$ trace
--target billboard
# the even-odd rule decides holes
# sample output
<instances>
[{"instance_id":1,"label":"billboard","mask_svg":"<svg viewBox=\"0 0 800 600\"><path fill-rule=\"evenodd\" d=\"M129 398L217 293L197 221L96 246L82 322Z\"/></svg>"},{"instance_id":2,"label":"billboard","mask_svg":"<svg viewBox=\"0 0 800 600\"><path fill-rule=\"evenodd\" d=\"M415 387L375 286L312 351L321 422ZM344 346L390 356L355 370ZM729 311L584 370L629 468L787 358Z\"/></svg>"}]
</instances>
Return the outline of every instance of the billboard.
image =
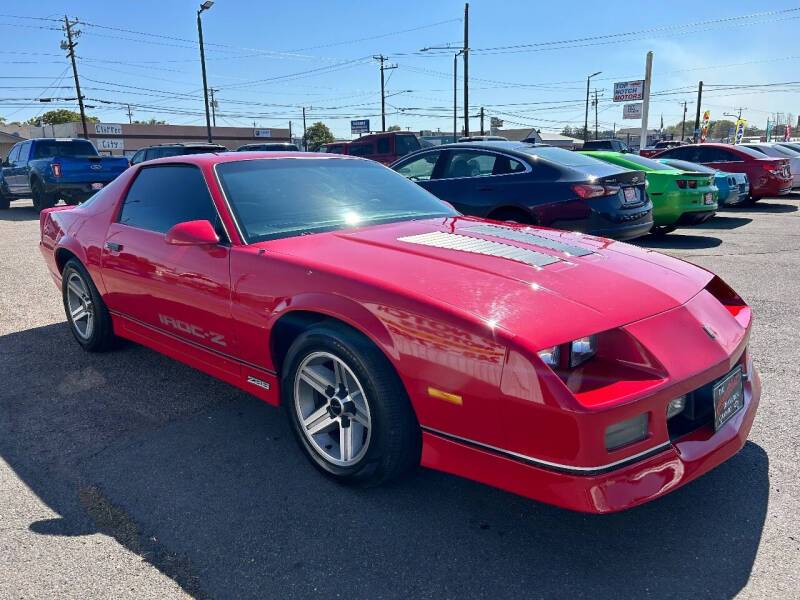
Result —
<instances>
[{"instance_id":1,"label":"billboard","mask_svg":"<svg viewBox=\"0 0 800 600\"><path fill-rule=\"evenodd\" d=\"M267 137L267 138L271 137L271 130L269 129L254 129L253 133L254 137Z\"/></svg>"},{"instance_id":2,"label":"billboard","mask_svg":"<svg viewBox=\"0 0 800 600\"><path fill-rule=\"evenodd\" d=\"M357 134L366 133L370 131L370 123L369 119L363 119L359 120L351 120L351 134Z\"/></svg>"},{"instance_id":3,"label":"billboard","mask_svg":"<svg viewBox=\"0 0 800 600\"><path fill-rule=\"evenodd\" d=\"M614 83L614 93L613 102L622 102L639 101L643 100L645 80L636 80L634 81L618 82Z\"/></svg>"},{"instance_id":4,"label":"billboard","mask_svg":"<svg viewBox=\"0 0 800 600\"><path fill-rule=\"evenodd\" d=\"M642 119L642 103L623 104L623 119Z\"/></svg>"}]
</instances>

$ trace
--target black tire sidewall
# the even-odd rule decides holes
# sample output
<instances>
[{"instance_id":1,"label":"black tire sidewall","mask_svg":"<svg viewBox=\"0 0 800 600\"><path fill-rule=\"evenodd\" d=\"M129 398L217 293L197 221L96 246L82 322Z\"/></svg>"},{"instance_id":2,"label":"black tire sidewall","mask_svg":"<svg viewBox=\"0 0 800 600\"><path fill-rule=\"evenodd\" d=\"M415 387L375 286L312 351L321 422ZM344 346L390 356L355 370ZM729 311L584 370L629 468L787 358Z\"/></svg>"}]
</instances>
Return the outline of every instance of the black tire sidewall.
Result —
<instances>
[{"instance_id":1,"label":"black tire sidewall","mask_svg":"<svg viewBox=\"0 0 800 600\"><path fill-rule=\"evenodd\" d=\"M314 327L297 338L290 348L285 359L281 380L282 403L293 432L306 456L317 469L341 482L359 484L373 484L392 477L392 473L384 473L392 459L390 455L397 447L397 436L407 436L409 432L401 429L412 426L402 418L394 418L406 408L411 410L405 392L388 362L370 342L337 327L327 327L323 325ZM359 380L364 390L370 410L371 426L369 447L365 455L355 465L344 467L332 464L324 459L305 437L294 403L294 381L297 368L308 355L319 350L336 356L346 363Z\"/></svg>"},{"instance_id":2,"label":"black tire sidewall","mask_svg":"<svg viewBox=\"0 0 800 600\"><path fill-rule=\"evenodd\" d=\"M44 184L38 178L31 180L31 189L34 209L38 212L44 209L53 207L57 201L51 194L47 194L44 188Z\"/></svg>"},{"instance_id":3,"label":"black tire sidewall","mask_svg":"<svg viewBox=\"0 0 800 600\"><path fill-rule=\"evenodd\" d=\"M75 340L87 351L94 352L105 350L110 346L113 339L113 327L109 313L90 276L83 265L75 259L70 259L66 264L62 272L62 300L68 324ZM72 273L77 273L82 279L90 294L94 309L94 326L91 336L85 340L78 334L71 318L67 298L67 282Z\"/></svg>"}]
</instances>

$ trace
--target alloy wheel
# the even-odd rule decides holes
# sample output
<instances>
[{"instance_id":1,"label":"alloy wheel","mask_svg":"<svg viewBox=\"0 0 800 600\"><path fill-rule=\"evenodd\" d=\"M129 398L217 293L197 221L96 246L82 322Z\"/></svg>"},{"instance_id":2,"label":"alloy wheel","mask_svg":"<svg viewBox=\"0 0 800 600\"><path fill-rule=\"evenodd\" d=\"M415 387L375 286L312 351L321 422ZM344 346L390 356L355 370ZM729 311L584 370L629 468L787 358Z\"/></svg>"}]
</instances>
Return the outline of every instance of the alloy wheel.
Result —
<instances>
[{"instance_id":1,"label":"alloy wheel","mask_svg":"<svg viewBox=\"0 0 800 600\"><path fill-rule=\"evenodd\" d=\"M356 464L367 451L371 436L371 419L369 405L363 386L350 368L339 357L327 352L315 352L310 354L301 362L296 371L294 385L294 406L302 432L309 443L324 460L336 466L347 467Z\"/></svg>"},{"instance_id":2,"label":"alloy wheel","mask_svg":"<svg viewBox=\"0 0 800 600\"><path fill-rule=\"evenodd\" d=\"M74 271L69 274L67 281L67 305L70 317L70 321L74 329L79 337L85 340L91 339L94 327L94 305L88 287L79 273Z\"/></svg>"}]
</instances>

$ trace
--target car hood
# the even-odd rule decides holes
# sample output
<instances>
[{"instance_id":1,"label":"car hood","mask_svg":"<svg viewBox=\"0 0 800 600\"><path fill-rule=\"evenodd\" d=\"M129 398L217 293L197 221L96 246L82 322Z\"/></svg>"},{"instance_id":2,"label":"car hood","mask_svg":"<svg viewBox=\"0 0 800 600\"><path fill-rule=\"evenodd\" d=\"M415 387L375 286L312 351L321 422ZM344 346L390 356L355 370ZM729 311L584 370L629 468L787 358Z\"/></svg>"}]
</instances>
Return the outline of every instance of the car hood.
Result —
<instances>
[{"instance_id":1,"label":"car hood","mask_svg":"<svg viewBox=\"0 0 800 600\"><path fill-rule=\"evenodd\" d=\"M254 245L275 254L291 255L310 268L372 284L476 318L511 335L523 335L541 348L641 320L684 304L703 289L713 276L706 270L652 251L598 237L549 229L499 223L468 217L452 217L383 225L276 240Z\"/></svg>"}]
</instances>

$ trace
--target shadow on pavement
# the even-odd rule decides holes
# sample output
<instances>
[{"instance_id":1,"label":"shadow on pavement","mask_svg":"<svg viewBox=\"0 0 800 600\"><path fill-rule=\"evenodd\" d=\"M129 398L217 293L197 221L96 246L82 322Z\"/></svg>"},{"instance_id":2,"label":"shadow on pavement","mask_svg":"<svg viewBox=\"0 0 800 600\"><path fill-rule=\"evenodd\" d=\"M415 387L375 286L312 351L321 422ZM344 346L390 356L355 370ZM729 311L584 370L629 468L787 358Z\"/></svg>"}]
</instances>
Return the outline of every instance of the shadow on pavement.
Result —
<instances>
[{"instance_id":1,"label":"shadow on pavement","mask_svg":"<svg viewBox=\"0 0 800 600\"><path fill-rule=\"evenodd\" d=\"M729 230L738 228L749 224L754 219L743 217L734 217L717 214L716 216L702 224L701 227L705 229L720 229Z\"/></svg>"},{"instance_id":2,"label":"shadow on pavement","mask_svg":"<svg viewBox=\"0 0 800 600\"><path fill-rule=\"evenodd\" d=\"M650 235L640 238L635 239L630 242L646 248L659 249L705 249L714 248L720 246L722 242L718 237L706 236L678 233L672 233L665 236L656 236Z\"/></svg>"},{"instance_id":3,"label":"shadow on pavement","mask_svg":"<svg viewBox=\"0 0 800 600\"><path fill-rule=\"evenodd\" d=\"M741 206L738 205L729 207L727 210L731 212L773 213L783 213L798 212L798 206L794 204L790 204L768 201L760 201L753 204L749 204Z\"/></svg>"},{"instance_id":4,"label":"shadow on pavement","mask_svg":"<svg viewBox=\"0 0 800 600\"><path fill-rule=\"evenodd\" d=\"M0 221L16 221L39 220L39 214L34 210L30 201L16 202L18 201L12 201L9 209L0 210Z\"/></svg>"},{"instance_id":5,"label":"shadow on pavement","mask_svg":"<svg viewBox=\"0 0 800 600\"><path fill-rule=\"evenodd\" d=\"M283 598L318 596L442 598L493 597L732 598L747 583L764 526L768 494L768 457L760 447L750 442L737 456L697 481L653 503L619 514L598 517L568 512L427 469L386 487L364 490L341 487L320 476L301 456L280 411L186 367L132 344L108 355L89 355L77 349L64 323L0 336L0 365L7 381L0 396L0 453L25 483L61 517L29 524L35 534L58 536L105 532L179 583L187 593L200 597Z\"/></svg>"}]
</instances>

